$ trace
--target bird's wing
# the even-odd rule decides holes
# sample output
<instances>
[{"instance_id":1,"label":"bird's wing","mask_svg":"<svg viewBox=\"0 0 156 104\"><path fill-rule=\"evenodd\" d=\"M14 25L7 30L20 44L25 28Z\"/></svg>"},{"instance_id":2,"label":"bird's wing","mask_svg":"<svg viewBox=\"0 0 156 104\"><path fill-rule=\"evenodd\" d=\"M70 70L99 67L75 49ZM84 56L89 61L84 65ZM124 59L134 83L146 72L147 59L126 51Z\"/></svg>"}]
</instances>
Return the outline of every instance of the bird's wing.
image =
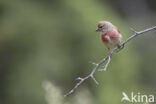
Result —
<instances>
[{"instance_id":1,"label":"bird's wing","mask_svg":"<svg viewBox=\"0 0 156 104\"><path fill-rule=\"evenodd\" d=\"M118 33L116 29L113 29L107 32L107 33L110 37L112 39L116 39L116 38L120 37L120 33Z\"/></svg>"}]
</instances>

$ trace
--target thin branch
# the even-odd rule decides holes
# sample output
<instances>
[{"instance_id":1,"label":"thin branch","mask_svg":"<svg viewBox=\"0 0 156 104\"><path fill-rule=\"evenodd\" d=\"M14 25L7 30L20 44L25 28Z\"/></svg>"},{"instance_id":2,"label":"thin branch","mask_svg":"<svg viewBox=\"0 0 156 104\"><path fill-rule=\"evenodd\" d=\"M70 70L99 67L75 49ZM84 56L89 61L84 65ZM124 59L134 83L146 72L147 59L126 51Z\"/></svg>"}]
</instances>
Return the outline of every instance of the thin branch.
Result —
<instances>
[{"instance_id":1,"label":"thin branch","mask_svg":"<svg viewBox=\"0 0 156 104\"><path fill-rule=\"evenodd\" d=\"M107 63L103 66L103 69L99 69L98 71L106 71L107 68L111 61L111 56L109 56L108 59Z\"/></svg>"},{"instance_id":2,"label":"thin branch","mask_svg":"<svg viewBox=\"0 0 156 104\"><path fill-rule=\"evenodd\" d=\"M131 35L127 40L123 41L120 45L121 47L117 47L112 50L107 56L97 63L91 62L94 66L95 64L95 66L89 75L83 78L79 77L76 79L80 81L75 85L73 89L72 89L67 93L64 95L65 98L74 92L84 81L90 78L92 78L94 82L98 85L99 84L96 80L94 76L95 73L100 66L107 60L108 60L104 67L101 71L105 71L110 63L111 61L111 56L116 52L120 51L122 49L119 49L125 45L125 44L137 36L141 35L142 34L153 30L156 29L156 26L155 26L148 28L137 32L137 31L132 28L130 29L135 33Z\"/></svg>"}]
</instances>

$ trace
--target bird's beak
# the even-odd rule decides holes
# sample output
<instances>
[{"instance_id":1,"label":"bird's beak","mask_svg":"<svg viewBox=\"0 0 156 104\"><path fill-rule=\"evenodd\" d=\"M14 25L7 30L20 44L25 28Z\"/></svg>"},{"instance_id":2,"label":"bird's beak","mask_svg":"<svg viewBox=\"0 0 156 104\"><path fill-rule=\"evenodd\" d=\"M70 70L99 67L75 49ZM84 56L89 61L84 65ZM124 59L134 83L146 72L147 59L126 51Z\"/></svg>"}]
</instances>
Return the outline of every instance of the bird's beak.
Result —
<instances>
[{"instance_id":1,"label":"bird's beak","mask_svg":"<svg viewBox=\"0 0 156 104\"><path fill-rule=\"evenodd\" d=\"M99 30L99 28L96 28L96 32L100 31Z\"/></svg>"}]
</instances>

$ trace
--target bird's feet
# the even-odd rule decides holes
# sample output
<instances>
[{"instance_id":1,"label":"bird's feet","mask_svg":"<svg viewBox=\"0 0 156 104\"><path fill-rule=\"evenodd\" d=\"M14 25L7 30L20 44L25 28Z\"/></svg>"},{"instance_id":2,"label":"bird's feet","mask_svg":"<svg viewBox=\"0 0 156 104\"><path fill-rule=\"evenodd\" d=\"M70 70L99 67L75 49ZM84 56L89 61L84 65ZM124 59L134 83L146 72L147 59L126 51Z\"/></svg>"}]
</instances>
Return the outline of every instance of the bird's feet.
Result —
<instances>
[{"instance_id":1,"label":"bird's feet","mask_svg":"<svg viewBox=\"0 0 156 104\"><path fill-rule=\"evenodd\" d=\"M117 45L118 49L117 52L121 51L124 47L124 44L120 45L120 44Z\"/></svg>"}]
</instances>

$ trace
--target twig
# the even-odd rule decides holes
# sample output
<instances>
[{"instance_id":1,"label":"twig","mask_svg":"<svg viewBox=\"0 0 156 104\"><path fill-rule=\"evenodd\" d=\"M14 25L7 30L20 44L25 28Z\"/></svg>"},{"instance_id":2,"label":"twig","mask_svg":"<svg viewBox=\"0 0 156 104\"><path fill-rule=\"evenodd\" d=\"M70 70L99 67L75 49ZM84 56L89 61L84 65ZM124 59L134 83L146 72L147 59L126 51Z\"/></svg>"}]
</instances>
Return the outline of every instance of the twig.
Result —
<instances>
[{"instance_id":1,"label":"twig","mask_svg":"<svg viewBox=\"0 0 156 104\"><path fill-rule=\"evenodd\" d=\"M111 56L109 56L108 59L107 63L106 63L104 67L103 65L103 69L99 69L98 71L106 71L107 68L111 61Z\"/></svg>"},{"instance_id":2,"label":"twig","mask_svg":"<svg viewBox=\"0 0 156 104\"><path fill-rule=\"evenodd\" d=\"M73 89L72 89L67 93L64 95L65 98L74 92L84 81L90 78L92 78L94 82L98 85L99 84L96 80L94 76L95 73L100 66L107 60L108 60L108 61L104 67L101 71L105 71L107 68L111 60L111 56L116 52L118 52L118 49L120 52L120 47L117 47L115 48L103 59L97 63L91 62L94 66L95 64L95 66L89 75L83 78L79 77L76 79L80 81L75 85ZM142 34L153 30L156 29L156 26L155 26L148 28L137 32L137 31L132 28L130 29L135 33L131 35L127 40L123 41L120 45L122 47L123 46L128 42L137 36L141 35Z\"/></svg>"}]
</instances>

